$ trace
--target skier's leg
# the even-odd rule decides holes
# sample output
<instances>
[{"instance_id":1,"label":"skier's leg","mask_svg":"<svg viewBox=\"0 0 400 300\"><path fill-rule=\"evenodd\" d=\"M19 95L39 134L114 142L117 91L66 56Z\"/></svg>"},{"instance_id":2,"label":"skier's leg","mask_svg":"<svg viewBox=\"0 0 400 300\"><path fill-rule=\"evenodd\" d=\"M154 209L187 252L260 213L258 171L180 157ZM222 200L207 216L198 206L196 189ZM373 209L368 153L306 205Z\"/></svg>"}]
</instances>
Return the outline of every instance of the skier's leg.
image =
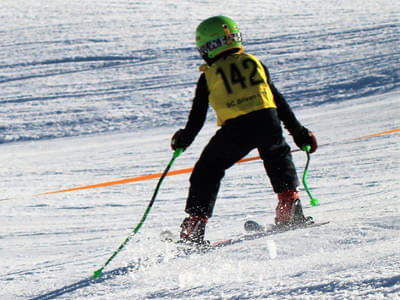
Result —
<instances>
[{"instance_id":1,"label":"skier's leg","mask_svg":"<svg viewBox=\"0 0 400 300\"><path fill-rule=\"evenodd\" d=\"M236 162L246 155L252 148L244 143L238 142L230 133L229 127L223 127L218 131L205 148L195 166L190 179L190 188L185 211L192 215L211 217L220 185L221 180L225 174L225 170L229 168Z\"/></svg>"},{"instance_id":2,"label":"skier's leg","mask_svg":"<svg viewBox=\"0 0 400 300\"><path fill-rule=\"evenodd\" d=\"M303 212L298 191L297 190L299 182L295 166L292 157L290 148L283 136L282 129L277 115L271 112L270 117L264 122L265 130L268 134L264 136L260 136L258 142L258 150L263 161L265 169L267 173L275 193L277 193L278 201L276 212L275 223L279 225L289 226L297 225L310 220L305 218Z\"/></svg>"},{"instance_id":3,"label":"skier's leg","mask_svg":"<svg viewBox=\"0 0 400 300\"><path fill-rule=\"evenodd\" d=\"M183 241L198 243L203 243L204 239L205 227L208 221L208 218L212 216L213 210L220 185L220 182L224 175L226 170L249 152L251 148L243 143L237 143L237 139L231 137L235 136L229 133L229 127L222 127L210 141L203 151L198 161L195 166L190 179L190 187L185 210L189 215L182 223L180 236Z\"/></svg>"}]
</instances>

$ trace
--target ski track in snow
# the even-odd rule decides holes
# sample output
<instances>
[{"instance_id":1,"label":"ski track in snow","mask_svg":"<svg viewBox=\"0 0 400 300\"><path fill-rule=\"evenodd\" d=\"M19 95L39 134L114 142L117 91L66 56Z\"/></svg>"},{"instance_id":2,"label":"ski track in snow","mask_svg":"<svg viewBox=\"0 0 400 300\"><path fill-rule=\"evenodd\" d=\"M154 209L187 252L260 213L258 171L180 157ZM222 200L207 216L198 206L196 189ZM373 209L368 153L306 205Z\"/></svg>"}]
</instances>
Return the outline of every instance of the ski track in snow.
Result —
<instances>
[{"instance_id":1,"label":"ski track in snow","mask_svg":"<svg viewBox=\"0 0 400 300\"><path fill-rule=\"evenodd\" d=\"M400 127L399 65L400 61L399 8L393 1L338 1L331 3L316 1L254 1L243 6L243 1L231 1L229 5L206 1L143 2L109 1L42 1L4 0L0 5L0 19L4 25L0 30L0 154L1 160L0 299L387 299L400 299L400 204L398 200L400 165L400 133L395 133L357 140L353 138ZM308 181L313 194L322 205L310 208L305 190L301 191L305 212L318 220L330 220L329 225L284 233L271 237L237 244L208 253L176 258L174 246L158 241L162 229L179 230L188 186L188 174L167 177L143 228L104 270L104 276L94 281L91 276L118 247L140 220L155 188L156 180L50 195L37 195L44 192L161 172L171 157L169 140L174 131L185 123L198 73L196 69L201 62L194 48L193 32L199 22L211 14L227 14L238 21L244 36L246 49L260 57L268 66L275 83L291 104L300 120L316 134L321 148L312 156ZM223 180L214 215L207 227L207 238L213 241L239 235L246 219L254 219L265 224L272 223L276 201L260 161L253 161L232 167ZM210 113L209 120L194 143L176 161L172 169L191 168L205 144L216 129L214 115ZM293 154L300 176L305 164L305 154L298 151Z\"/></svg>"},{"instance_id":2,"label":"ski track in snow","mask_svg":"<svg viewBox=\"0 0 400 300\"><path fill-rule=\"evenodd\" d=\"M91 2L57 0L45 5L25 3L21 1L3 0L4 19L9 25L6 30L0 32L3 43L0 49L0 86L0 112L3 118L0 125L0 142L31 141L63 137L135 131L184 123L195 83L199 74L195 71L201 62L194 48L193 32L200 19L210 15L206 7L215 6L215 11L226 11L223 4L195 4L185 3L162 5L167 17L157 18L154 9L158 3ZM268 65L274 81L295 108L306 105L321 105L387 92L399 88L399 14L392 1L365 2L360 0L348 5L342 0L337 6L316 1L294 1L290 4L256 2L250 5L241 13L241 1L233 1L230 6L231 16L239 19L248 51L257 55ZM260 15L253 15L256 8Z\"/></svg>"}]
</instances>

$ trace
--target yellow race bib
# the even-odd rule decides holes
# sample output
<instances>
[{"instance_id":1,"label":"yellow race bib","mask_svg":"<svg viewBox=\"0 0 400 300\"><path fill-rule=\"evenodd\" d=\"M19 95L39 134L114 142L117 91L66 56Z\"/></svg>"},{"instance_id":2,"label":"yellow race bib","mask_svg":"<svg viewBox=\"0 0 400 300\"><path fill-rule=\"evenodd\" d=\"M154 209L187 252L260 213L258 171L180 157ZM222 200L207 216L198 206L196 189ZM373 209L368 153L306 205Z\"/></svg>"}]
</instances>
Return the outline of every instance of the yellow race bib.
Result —
<instances>
[{"instance_id":1,"label":"yellow race bib","mask_svg":"<svg viewBox=\"0 0 400 300\"><path fill-rule=\"evenodd\" d=\"M225 121L251 112L265 108L276 108L276 106L273 95L269 86L263 66L257 58L250 54L242 53L236 53L219 59L210 66L205 72L209 93L209 101L217 115L217 122L219 126L223 125Z\"/></svg>"}]
</instances>

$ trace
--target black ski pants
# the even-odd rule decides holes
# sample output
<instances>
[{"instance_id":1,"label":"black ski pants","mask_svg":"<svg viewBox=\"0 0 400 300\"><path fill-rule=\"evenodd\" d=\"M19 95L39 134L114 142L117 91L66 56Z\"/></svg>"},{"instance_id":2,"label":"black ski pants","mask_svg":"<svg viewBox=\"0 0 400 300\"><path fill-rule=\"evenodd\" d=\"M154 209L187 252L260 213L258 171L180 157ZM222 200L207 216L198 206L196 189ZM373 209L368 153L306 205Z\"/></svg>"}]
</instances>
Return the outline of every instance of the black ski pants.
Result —
<instances>
[{"instance_id":1,"label":"black ski pants","mask_svg":"<svg viewBox=\"0 0 400 300\"><path fill-rule=\"evenodd\" d=\"M203 151L193 170L190 180L189 194L187 199L185 211L192 215L211 217L214 207L221 181L225 174L225 170L229 168L240 159L244 157L252 150L257 148L274 191L278 193L298 188L299 183L294 163L293 162L290 148L283 137L281 124L275 108L259 110L227 121L216 133L211 139Z\"/></svg>"}]
</instances>

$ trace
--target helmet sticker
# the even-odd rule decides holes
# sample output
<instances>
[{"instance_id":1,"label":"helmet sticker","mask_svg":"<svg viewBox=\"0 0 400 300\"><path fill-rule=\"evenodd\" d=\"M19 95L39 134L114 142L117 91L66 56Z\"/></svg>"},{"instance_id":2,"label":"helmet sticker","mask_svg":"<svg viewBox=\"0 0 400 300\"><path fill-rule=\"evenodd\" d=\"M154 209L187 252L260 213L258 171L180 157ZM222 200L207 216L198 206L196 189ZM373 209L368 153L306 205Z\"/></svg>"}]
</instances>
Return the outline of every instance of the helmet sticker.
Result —
<instances>
[{"instance_id":1,"label":"helmet sticker","mask_svg":"<svg viewBox=\"0 0 400 300\"><path fill-rule=\"evenodd\" d=\"M230 37L224 36L222 37L211 41L207 43L199 48L199 51L201 55L206 55L208 52L227 44L228 45L229 45L233 42L241 42L242 40L241 33L239 32L235 32L237 33L232 33L228 36Z\"/></svg>"}]
</instances>

